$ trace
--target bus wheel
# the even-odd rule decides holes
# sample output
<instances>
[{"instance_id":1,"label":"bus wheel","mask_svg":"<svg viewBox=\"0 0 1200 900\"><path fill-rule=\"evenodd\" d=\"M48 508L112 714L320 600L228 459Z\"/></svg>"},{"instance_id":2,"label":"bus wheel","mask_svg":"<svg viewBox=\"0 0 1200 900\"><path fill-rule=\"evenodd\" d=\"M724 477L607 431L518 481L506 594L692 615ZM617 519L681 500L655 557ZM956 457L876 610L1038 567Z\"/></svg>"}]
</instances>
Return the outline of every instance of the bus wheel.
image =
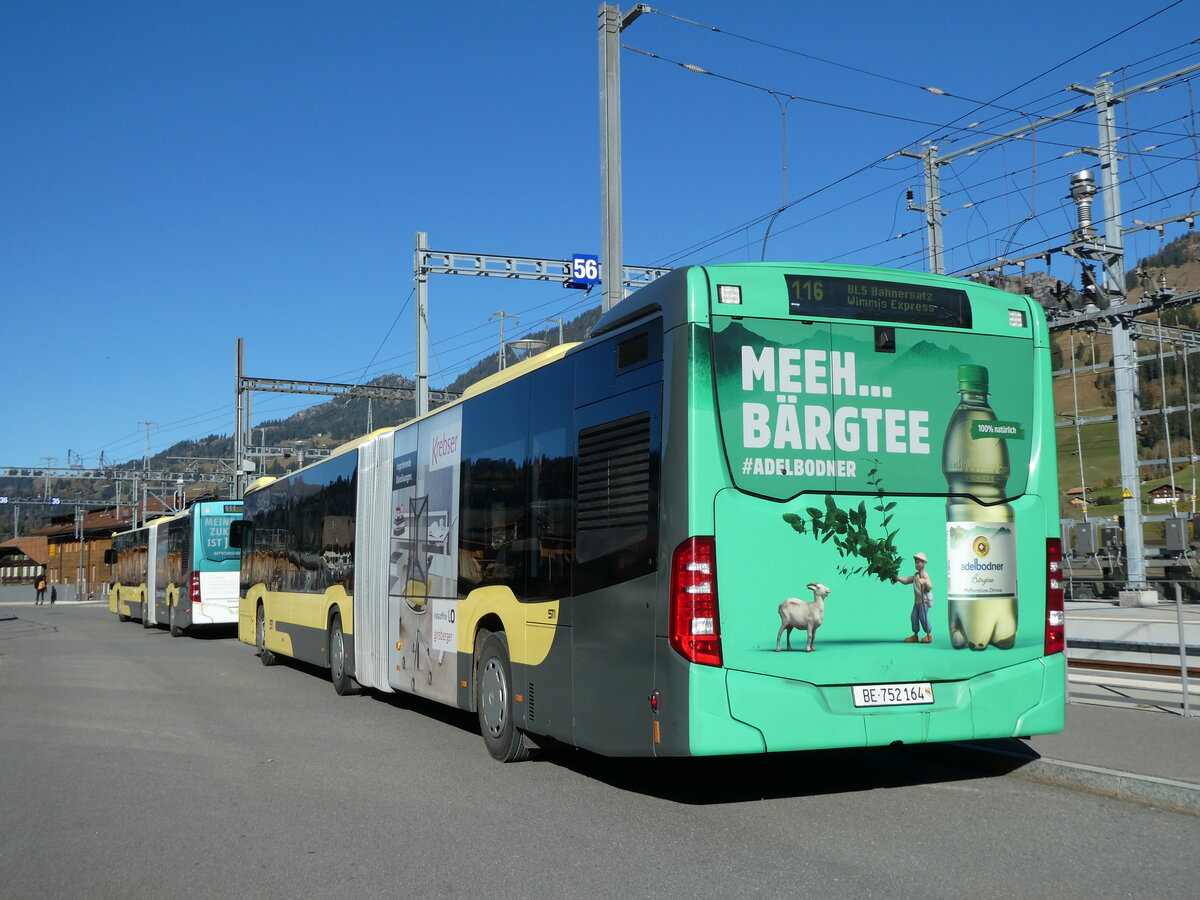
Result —
<instances>
[{"instance_id":1,"label":"bus wheel","mask_svg":"<svg viewBox=\"0 0 1200 900\"><path fill-rule=\"evenodd\" d=\"M529 750L522 733L516 728L513 709L511 669L506 636L502 632L488 634L483 640L476 668L476 697L479 720L483 739L491 756L500 762L517 762L528 758Z\"/></svg>"},{"instance_id":2,"label":"bus wheel","mask_svg":"<svg viewBox=\"0 0 1200 900\"><path fill-rule=\"evenodd\" d=\"M177 623L177 606L172 604L169 608L169 632L172 637L178 637L182 636L182 630Z\"/></svg>"},{"instance_id":3,"label":"bus wheel","mask_svg":"<svg viewBox=\"0 0 1200 900\"><path fill-rule=\"evenodd\" d=\"M265 618L263 605L260 603L257 608L256 621L256 646L260 660L264 666L273 666L276 662L276 655L265 647Z\"/></svg>"},{"instance_id":4,"label":"bus wheel","mask_svg":"<svg viewBox=\"0 0 1200 900\"><path fill-rule=\"evenodd\" d=\"M329 655L331 679L335 691L340 697L354 692L356 681L349 675L346 663L345 643L342 628L340 614L335 613L330 627L329 640Z\"/></svg>"}]
</instances>

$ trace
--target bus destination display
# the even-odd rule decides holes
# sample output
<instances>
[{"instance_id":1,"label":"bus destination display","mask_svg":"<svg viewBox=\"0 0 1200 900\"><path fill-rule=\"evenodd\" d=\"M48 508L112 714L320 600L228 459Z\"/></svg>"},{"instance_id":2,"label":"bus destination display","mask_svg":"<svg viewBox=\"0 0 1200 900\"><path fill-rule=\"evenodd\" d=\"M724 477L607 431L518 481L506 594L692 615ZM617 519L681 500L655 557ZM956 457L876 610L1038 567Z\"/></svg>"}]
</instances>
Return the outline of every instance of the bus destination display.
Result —
<instances>
[{"instance_id":1,"label":"bus destination display","mask_svg":"<svg viewBox=\"0 0 1200 900\"><path fill-rule=\"evenodd\" d=\"M792 315L834 318L863 319L892 322L970 328L972 324L970 303L965 290L920 284L838 277L785 274L789 300L789 310Z\"/></svg>"}]
</instances>

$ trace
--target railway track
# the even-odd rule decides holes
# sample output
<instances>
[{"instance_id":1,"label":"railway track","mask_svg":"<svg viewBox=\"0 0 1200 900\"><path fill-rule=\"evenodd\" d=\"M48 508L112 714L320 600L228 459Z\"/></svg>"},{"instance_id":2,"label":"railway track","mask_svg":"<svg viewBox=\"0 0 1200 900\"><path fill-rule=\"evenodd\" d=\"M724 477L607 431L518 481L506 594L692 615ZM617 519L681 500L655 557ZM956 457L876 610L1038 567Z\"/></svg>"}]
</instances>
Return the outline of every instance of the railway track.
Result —
<instances>
[{"instance_id":1,"label":"railway track","mask_svg":"<svg viewBox=\"0 0 1200 900\"><path fill-rule=\"evenodd\" d=\"M1090 670L1119 673L1137 674L1151 676L1179 678L1182 668L1178 665L1138 663L1118 660L1092 659L1069 659L1069 669ZM1200 679L1200 667L1195 667L1189 664L1187 677Z\"/></svg>"},{"instance_id":2,"label":"railway track","mask_svg":"<svg viewBox=\"0 0 1200 900\"><path fill-rule=\"evenodd\" d=\"M1068 659L1068 695L1070 702L1157 710L1174 715L1195 715L1200 703L1200 669L1189 666L1186 685L1178 665L1131 662L1125 659Z\"/></svg>"}]
</instances>

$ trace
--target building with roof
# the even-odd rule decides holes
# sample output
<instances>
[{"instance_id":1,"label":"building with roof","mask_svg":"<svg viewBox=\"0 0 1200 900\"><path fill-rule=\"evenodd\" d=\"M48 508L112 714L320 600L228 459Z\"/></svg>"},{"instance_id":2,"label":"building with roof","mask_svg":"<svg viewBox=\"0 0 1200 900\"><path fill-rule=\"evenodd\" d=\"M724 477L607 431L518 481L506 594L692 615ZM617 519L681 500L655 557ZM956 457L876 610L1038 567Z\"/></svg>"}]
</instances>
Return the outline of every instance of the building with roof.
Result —
<instances>
[{"instance_id":1,"label":"building with roof","mask_svg":"<svg viewBox=\"0 0 1200 900\"><path fill-rule=\"evenodd\" d=\"M44 536L28 536L14 538L0 544L0 584L6 585L33 584L38 573L46 569L48 562L48 542Z\"/></svg>"},{"instance_id":2,"label":"building with roof","mask_svg":"<svg viewBox=\"0 0 1200 900\"><path fill-rule=\"evenodd\" d=\"M39 539L45 542L44 564L50 584L82 584L82 592L102 591L112 580L111 566L104 561L105 551L112 548L112 534L142 524L141 509L131 504L120 505L88 510L81 507L53 516L48 524L37 530L24 540ZM145 508L145 522L172 513L171 507L159 498L147 498ZM201 500L218 499L208 488L199 488L186 496L187 505Z\"/></svg>"},{"instance_id":3,"label":"building with roof","mask_svg":"<svg viewBox=\"0 0 1200 900\"><path fill-rule=\"evenodd\" d=\"M105 584L111 580L110 567L104 563L104 551L112 547L112 533L134 526L136 511L131 505L93 510L81 510L82 516L78 518L74 510L52 517L50 523L34 532L32 536L45 541L47 550L46 572L48 581L53 584L73 584L81 580L86 588Z\"/></svg>"},{"instance_id":4,"label":"building with roof","mask_svg":"<svg viewBox=\"0 0 1200 900\"><path fill-rule=\"evenodd\" d=\"M1156 504L1173 504L1190 499L1190 494L1181 487L1167 483L1151 489L1147 493L1150 502Z\"/></svg>"}]
</instances>

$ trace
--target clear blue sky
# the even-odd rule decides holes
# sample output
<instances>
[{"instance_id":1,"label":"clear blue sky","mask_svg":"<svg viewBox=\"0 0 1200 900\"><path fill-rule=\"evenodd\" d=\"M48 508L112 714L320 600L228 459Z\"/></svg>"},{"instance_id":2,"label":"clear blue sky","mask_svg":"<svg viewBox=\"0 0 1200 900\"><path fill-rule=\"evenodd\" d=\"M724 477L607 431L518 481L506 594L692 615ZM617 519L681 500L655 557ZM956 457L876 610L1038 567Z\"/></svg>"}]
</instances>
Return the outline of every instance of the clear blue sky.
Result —
<instances>
[{"instance_id":1,"label":"clear blue sky","mask_svg":"<svg viewBox=\"0 0 1200 900\"><path fill-rule=\"evenodd\" d=\"M413 375L413 240L423 230L435 249L553 258L600 251L597 14L594 0L524 3L309 2L0 0L0 291L4 339L0 465L66 464L69 450L90 464L141 457L147 420L152 453L186 438L233 432L236 337L246 339L246 374L256 377L357 382L387 372ZM1065 85L1094 85L1103 72L1125 87L1200 62L1200 0L1068 4L1014 0L1002 6L940 3L667 0L623 33L623 57L625 262L642 266L759 259L767 216L784 203L780 109L786 109L786 210L775 221L765 257L923 268L925 239L920 214L905 210L905 187L922 192L919 163L887 155L931 138L947 153L1086 99ZM1064 203L1070 172L1095 161L1065 152L1097 141L1092 112L1079 120L953 163L942 172L948 269L961 271L1064 242L1072 211ZM1132 99L1121 109L1125 219L1156 220L1196 208L1198 80ZM509 338L600 302L559 286L435 275L431 282L432 385L440 386L497 346L496 310L522 315ZM299 397L256 394L255 419L278 418L308 404ZM1157 233L1130 236L1131 256L1158 250Z\"/></svg>"}]
</instances>

